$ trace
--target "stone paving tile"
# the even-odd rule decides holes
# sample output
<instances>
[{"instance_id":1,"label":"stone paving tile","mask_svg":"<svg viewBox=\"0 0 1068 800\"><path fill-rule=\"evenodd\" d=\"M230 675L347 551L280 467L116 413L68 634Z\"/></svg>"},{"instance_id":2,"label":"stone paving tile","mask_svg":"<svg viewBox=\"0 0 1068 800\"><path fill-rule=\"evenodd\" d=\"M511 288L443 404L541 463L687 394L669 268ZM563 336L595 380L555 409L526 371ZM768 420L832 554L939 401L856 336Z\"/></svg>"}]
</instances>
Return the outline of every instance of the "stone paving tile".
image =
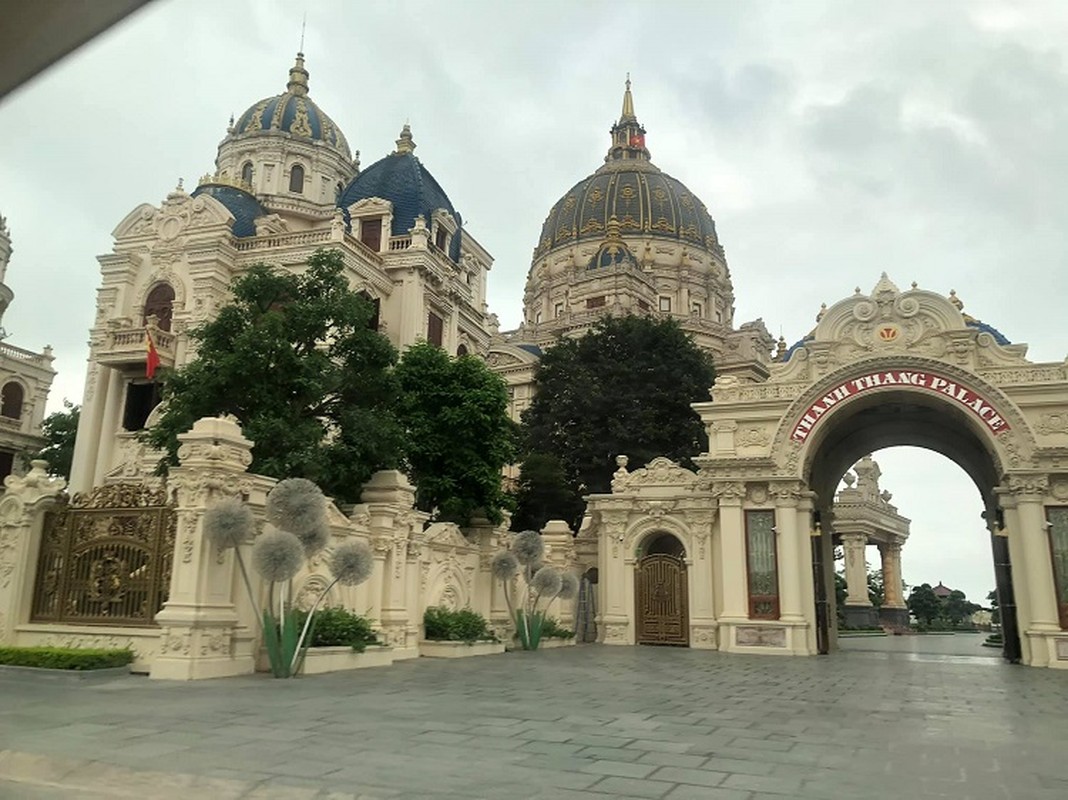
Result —
<instances>
[{"instance_id":1,"label":"stone paving tile","mask_svg":"<svg viewBox=\"0 0 1068 800\"><path fill-rule=\"evenodd\" d=\"M279 682L262 676L191 683L158 683L135 677L46 682L0 675L0 741L14 753L0 752L0 793L13 784L28 787L22 797L145 797L228 797L189 788L182 780L212 780L278 800L288 796L393 797L426 800L566 800L573 797L658 797L727 800L795 797L815 800L951 797L955 800L1063 800L1067 796L1068 674L1010 667L995 661L921 661L847 653L825 659L774 659L652 648L585 647L449 663L409 660L384 669ZM715 774L725 776L714 787L685 782ZM81 785L62 784L74 775Z\"/></svg>"}]
</instances>

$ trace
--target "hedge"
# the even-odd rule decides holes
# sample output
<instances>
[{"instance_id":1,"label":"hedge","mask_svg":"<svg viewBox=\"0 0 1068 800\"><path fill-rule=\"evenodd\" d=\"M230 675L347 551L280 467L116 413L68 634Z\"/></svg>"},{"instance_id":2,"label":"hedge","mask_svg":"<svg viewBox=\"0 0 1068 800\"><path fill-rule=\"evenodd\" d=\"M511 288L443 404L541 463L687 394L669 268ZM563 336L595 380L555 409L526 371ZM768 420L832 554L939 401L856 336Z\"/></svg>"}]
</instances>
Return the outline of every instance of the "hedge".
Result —
<instances>
[{"instance_id":1,"label":"hedge","mask_svg":"<svg viewBox=\"0 0 1068 800\"><path fill-rule=\"evenodd\" d=\"M0 665L4 665L78 671L112 668L126 666L133 662L135 655L133 651L128 649L92 649L45 647L0 647Z\"/></svg>"}]
</instances>

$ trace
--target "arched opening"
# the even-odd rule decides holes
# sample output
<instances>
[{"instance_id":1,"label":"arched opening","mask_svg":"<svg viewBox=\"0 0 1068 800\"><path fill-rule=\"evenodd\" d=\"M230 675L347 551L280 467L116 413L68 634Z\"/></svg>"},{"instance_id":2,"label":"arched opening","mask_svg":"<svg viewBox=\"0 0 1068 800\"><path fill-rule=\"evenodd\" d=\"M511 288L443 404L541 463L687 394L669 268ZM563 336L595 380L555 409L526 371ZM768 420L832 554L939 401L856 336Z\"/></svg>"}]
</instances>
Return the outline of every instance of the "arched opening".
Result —
<instances>
[{"instance_id":1,"label":"arched opening","mask_svg":"<svg viewBox=\"0 0 1068 800\"><path fill-rule=\"evenodd\" d=\"M469 350L465 344L461 343L457 349L457 357L461 357L469 355Z\"/></svg>"},{"instance_id":2,"label":"arched opening","mask_svg":"<svg viewBox=\"0 0 1068 800\"><path fill-rule=\"evenodd\" d=\"M368 321L367 327L371 330L378 331L380 323L380 306L381 302L379 298L373 298L366 290L362 290L357 294L372 307L372 314Z\"/></svg>"},{"instance_id":3,"label":"arched opening","mask_svg":"<svg viewBox=\"0 0 1068 800\"><path fill-rule=\"evenodd\" d=\"M295 164L291 166L290 172L289 191L294 193L303 194L305 179L305 172L303 167L299 164Z\"/></svg>"},{"instance_id":4,"label":"arched opening","mask_svg":"<svg viewBox=\"0 0 1068 800\"><path fill-rule=\"evenodd\" d=\"M24 391L22 385L15 381L10 381L5 384L0 392L0 416L10 419L19 420L22 415L22 409L24 401Z\"/></svg>"},{"instance_id":5,"label":"arched opening","mask_svg":"<svg viewBox=\"0 0 1068 800\"><path fill-rule=\"evenodd\" d=\"M675 536L666 532L656 532L646 537L639 546L640 555L635 564L636 643L640 644L689 646L688 600L688 586L684 544Z\"/></svg>"},{"instance_id":6,"label":"arched opening","mask_svg":"<svg viewBox=\"0 0 1068 800\"><path fill-rule=\"evenodd\" d=\"M241 179L245 184L252 185L253 181L253 165L251 161L246 161L242 167L241 174Z\"/></svg>"},{"instance_id":7,"label":"arched opening","mask_svg":"<svg viewBox=\"0 0 1068 800\"><path fill-rule=\"evenodd\" d=\"M151 289L146 298L143 313L142 325L147 325L149 317L155 317L157 326L160 330L167 331L171 330L175 292L172 286L167 283L159 283Z\"/></svg>"},{"instance_id":8,"label":"arched opening","mask_svg":"<svg viewBox=\"0 0 1068 800\"><path fill-rule=\"evenodd\" d=\"M815 587L817 650L825 654L835 649L837 633L837 605L834 569L835 523L832 509L837 487L847 471L867 454L903 445L940 453L961 468L978 490L976 507L959 509L960 528L968 529L983 526L993 558L993 570L1001 618L1004 657L1017 662L1021 654L1007 538L998 529L1001 513L995 489L1001 482L1002 470L988 440L968 411L924 392L903 390L874 393L841 405L814 430L805 470L806 481L816 496L816 517L819 535L813 542L812 555ZM908 624L908 612L903 610L903 623Z\"/></svg>"}]
</instances>

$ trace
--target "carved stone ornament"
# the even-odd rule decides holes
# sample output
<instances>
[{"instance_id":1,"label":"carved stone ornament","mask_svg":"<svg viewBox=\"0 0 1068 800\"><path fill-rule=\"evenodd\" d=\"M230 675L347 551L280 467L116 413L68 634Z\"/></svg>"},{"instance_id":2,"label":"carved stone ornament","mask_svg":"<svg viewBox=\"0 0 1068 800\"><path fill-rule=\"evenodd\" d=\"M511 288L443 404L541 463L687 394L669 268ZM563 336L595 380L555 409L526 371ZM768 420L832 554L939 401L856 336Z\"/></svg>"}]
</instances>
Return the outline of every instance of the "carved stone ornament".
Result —
<instances>
[{"instance_id":1,"label":"carved stone ornament","mask_svg":"<svg viewBox=\"0 0 1068 800\"><path fill-rule=\"evenodd\" d=\"M1068 433L1068 413L1047 413L1041 415L1036 426L1037 433L1044 435L1063 433Z\"/></svg>"},{"instance_id":2,"label":"carved stone ornament","mask_svg":"<svg viewBox=\"0 0 1068 800\"><path fill-rule=\"evenodd\" d=\"M768 647L786 647L786 630L782 628L777 628L757 626L740 626L735 629L735 641L737 646Z\"/></svg>"},{"instance_id":3,"label":"carved stone ornament","mask_svg":"<svg viewBox=\"0 0 1068 800\"><path fill-rule=\"evenodd\" d=\"M753 426L740 428L735 435L735 442L738 447L764 447L770 443L771 437L766 428Z\"/></svg>"},{"instance_id":4,"label":"carved stone ornament","mask_svg":"<svg viewBox=\"0 0 1068 800\"><path fill-rule=\"evenodd\" d=\"M666 487L695 488L697 481L697 477L695 473L680 466L666 457L657 457L645 467L629 473L624 480L617 471L616 475L625 490L633 490L651 486Z\"/></svg>"},{"instance_id":5,"label":"carved stone ornament","mask_svg":"<svg viewBox=\"0 0 1068 800\"><path fill-rule=\"evenodd\" d=\"M1011 493L1017 496L1029 496L1034 495L1045 496L1049 489L1049 476L1045 474L1010 474L1008 478L1008 486Z\"/></svg>"}]
</instances>

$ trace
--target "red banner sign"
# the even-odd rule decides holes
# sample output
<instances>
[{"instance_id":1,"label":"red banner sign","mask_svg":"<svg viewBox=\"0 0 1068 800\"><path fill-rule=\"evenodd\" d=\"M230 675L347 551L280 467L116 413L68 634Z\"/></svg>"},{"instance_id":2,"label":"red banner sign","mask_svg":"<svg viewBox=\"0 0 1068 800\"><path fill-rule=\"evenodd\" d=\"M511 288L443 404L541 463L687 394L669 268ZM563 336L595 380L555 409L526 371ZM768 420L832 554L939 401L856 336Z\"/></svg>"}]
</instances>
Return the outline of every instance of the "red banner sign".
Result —
<instances>
[{"instance_id":1,"label":"red banner sign","mask_svg":"<svg viewBox=\"0 0 1068 800\"><path fill-rule=\"evenodd\" d=\"M948 378L933 373L898 370L869 373L840 383L812 404L794 427L791 438L796 441L803 442L821 418L840 402L870 390L889 387L898 387L923 390L949 398L969 410L977 417L996 435L1011 427L986 399L970 389Z\"/></svg>"}]
</instances>

